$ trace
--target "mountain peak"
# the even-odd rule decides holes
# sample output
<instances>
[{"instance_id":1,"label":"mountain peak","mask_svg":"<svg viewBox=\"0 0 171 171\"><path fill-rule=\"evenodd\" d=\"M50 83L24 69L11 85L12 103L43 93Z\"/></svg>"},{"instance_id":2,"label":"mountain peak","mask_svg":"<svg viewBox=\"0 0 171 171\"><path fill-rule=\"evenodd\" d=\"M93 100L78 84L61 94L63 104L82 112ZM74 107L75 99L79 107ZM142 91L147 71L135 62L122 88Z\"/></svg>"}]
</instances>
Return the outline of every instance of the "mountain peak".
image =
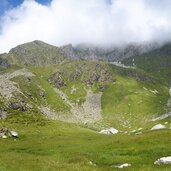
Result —
<instances>
[{"instance_id":1,"label":"mountain peak","mask_svg":"<svg viewBox=\"0 0 171 171\"><path fill-rule=\"evenodd\" d=\"M35 65L42 66L52 64L56 64L60 63L66 59L68 58L64 55L64 54L59 48L41 41L37 40L30 42L19 45L9 51L8 58L10 61L10 63L20 65Z\"/></svg>"}]
</instances>

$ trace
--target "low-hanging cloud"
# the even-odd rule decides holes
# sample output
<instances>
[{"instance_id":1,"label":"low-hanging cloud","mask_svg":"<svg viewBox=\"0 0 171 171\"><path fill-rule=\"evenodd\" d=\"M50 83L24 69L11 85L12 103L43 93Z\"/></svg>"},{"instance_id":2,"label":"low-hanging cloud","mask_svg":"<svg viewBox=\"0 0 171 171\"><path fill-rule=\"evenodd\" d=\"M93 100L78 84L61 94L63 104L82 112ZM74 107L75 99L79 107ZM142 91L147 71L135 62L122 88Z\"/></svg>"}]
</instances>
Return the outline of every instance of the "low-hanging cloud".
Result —
<instances>
[{"instance_id":1,"label":"low-hanging cloud","mask_svg":"<svg viewBox=\"0 0 171 171\"><path fill-rule=\"evenodd\" d=\"M13 9L8 10L0 19L0 52L7 52L13 47L19 44L35 40L40 40L59 46L70 43L74 45L81 43L90 43L96 45L105 46L135 42L158 41L169 41L171 38L171 13L170 9L171 5L171 0L96 0L54 0L48 5L42 5L33 0L25 0L21 5Z\"/></svg>"}]
</instances>

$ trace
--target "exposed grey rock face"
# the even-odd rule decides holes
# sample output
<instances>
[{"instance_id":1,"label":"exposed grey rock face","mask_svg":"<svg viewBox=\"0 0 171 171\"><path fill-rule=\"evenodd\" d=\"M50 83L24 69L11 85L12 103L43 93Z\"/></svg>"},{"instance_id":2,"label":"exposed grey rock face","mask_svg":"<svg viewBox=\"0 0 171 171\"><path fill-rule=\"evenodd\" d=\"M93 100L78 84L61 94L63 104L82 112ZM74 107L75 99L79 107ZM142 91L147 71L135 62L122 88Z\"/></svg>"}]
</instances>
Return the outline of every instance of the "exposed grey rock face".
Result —
<instances>
[{"instance_id":1,"label":"exposed grey rock face","mask_svg":"<svg viewBox=\"0 0 171 171\"><path fill-rule=\"evenodd\" d=\"M11 81L11 79L16 77L19 76L33 77L35 75L33 74L26 69L20 69L22 70L18 70L12 73L1 74L0 77L0 94L3 98L7 99L11 99L14 93L17 93L15 92L22 94L21 90L18 88L15 82Z\"/></svg>"},{"instance_id":2,"label":"exposed grey rock face","mask_svg":"<svg viewBox=\"0 0 171 171\"><path fill-rule=\"evenodd\" d=\"M7 54L1 54L0 57L0 68L6 68L10 67L10 65L7 59L5 59L5 58Z\"/></svg>"},{"instance_id":3,"label":"exposed grey rock face","mask_svg":"<svg viewBox=\"0 0 171 171\"><path fill-rule=\"evenodd\" d=\"M74 48L71 44L64 46L60 47L60 48L64 53L65 55L70 57L73 59L84 59L99 60L118 61L122 61L123 59L139 55L154 49L158 47L159 45L156 43L149 43L145 44L132 44L125 46L121 46L115 47L117 46L113 46L106 48L102 47L98 47L90 45L82 44L75 47Z\"/></svg>"},{"instance_id":4,"label":"exposed grey rock face","mask_svg":"<svg viewBox=\"0 0 171 171\"><path fill-rule=\"evenodd\" d=\"M50 76L48 80L49 82L54 84L55 86L55 87L59 88L65 86L66 86L66 84L63 77L63 73L62 73L59 71L56 72Z\"/></svg>"},{"instance_id":5,"label":"exposed grey rock face","mask_svg":"<svg viewBox=\"0 0 171 171\"><path fill-rule=\"evenodd\" d=\"M27 107L26 108L27 104L25 101L19 101L19 100L15 102L14 101L10 102L9 107L14 110L24 111L28 110L26 109Z\"/></svg>"},{"instance_id":6,"label":"exposed grey rock face","mask_svg":"<svg viewBox=\"0 0 171 171\"><path fill-rule=\"evenodd\" d=\"M70 57L75 60L76 60L80 59L80 55L78 54L77 53L77 52L72 45L73 44L69 44L61 47L60 48L64 53L65 55Z\"/></svg>"},{"instance_id":7,"label":"exposed grey rock face","mask_svg":"<svg viewBox=\"0 0 171 171\"><path fill-rule=\"evenodd\" d=\"M21 90L17 83L12 80L12 79L17 77L20 76L25 76L26 78L30 78L34 76L29 70L22 68L24 69L17 70L11 73L5 73L0 75L0 98L2 98L4 103L5 103L5 106L9 109L23 111L25 111L31 108L31 105L25 100L26 96L25 95ZM1 109L0 110L0 118L4 119L5 118L7 114L5 110Z\"/></svg>"}]
</instances>

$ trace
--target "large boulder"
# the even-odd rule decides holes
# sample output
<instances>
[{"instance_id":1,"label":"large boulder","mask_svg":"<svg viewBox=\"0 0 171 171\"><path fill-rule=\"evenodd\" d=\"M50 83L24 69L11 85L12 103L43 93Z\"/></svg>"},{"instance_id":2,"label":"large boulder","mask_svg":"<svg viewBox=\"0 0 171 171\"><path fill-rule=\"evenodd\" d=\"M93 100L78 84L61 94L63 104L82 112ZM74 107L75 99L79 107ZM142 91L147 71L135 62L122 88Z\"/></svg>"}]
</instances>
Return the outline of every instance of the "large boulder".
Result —
<instances>
[{"instance_id":1,"label":"large boulder","mask_svg":"<svg viewBox=\"0 0 171 171\"><path fill-rule=\"evenodd\" d=\"M117 129L113 128L109 128L107 129L102 130L98 133L103 134L108 134L106 135L113 134L117 134L119 131Z\"/></svg>"},{"instance_id":2,"label":"large boulder","mask_svg":"<svg viewBox=\"0 0 171 171\"><path fill-rule=\"evenodd\" d=\"M167 128L165 126L161 124L158 124L154 126L150 129L152 130L156 130L163 129Z\"/></svg>"},{"instance_id":3,"label":"large boulder","mask_svg":"<svg viewBox=\"0 0 171 171\"><path fill-rule=\"evenodd\" d=\"M158 165L165 164L171 164L171 156L167 156L169 157L163 157L154 162L154 164Z\"/></svg>"}]
</instances>

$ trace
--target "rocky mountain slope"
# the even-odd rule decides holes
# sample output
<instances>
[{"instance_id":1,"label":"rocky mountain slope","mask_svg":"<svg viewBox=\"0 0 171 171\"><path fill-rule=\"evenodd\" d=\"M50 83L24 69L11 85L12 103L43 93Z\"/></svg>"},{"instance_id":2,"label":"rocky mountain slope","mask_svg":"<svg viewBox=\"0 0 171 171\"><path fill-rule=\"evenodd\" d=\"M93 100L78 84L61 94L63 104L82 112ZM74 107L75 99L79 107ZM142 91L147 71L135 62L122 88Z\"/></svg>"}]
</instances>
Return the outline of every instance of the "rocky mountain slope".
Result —
<instances>
[{"instance_id":1,"label":"rocky mountain slope","mask_svg":"<svg viewBox=\"0 0 171 171\"><path fill-rule=\"evenodd\" d=\"M36 41L31 42L20 45L10 50L8 54L0 55L4 58L12 65L26 66L29 65L43 66L47 65L56 64L60 63L66 60L67 60L67 58L60 49L54 46L47 44L43 42L39 41L36 40Z\"/></svg>"},{"instance_id":2,"label":"rocky mountain slope","mask_svg":"<svg viewBox=\"0 0 171 171\"><path fill-rule=\"evenodd\" d=\"M64 55L61 49L39 41L36 41L20 45L13 49L7 54L2 54L1 57L3 60L0 64L8 69L1 68L0 101L0 109L2 118L11 114L19 112L33 112L43 114L47 117L67 122L96 125L108 125L113 126L119 129L131 129L148 126L153 119L163 115L168 111L167 106L169 95L169 86L162 83L160 79L152 72L148 73L146 69L140 66L139 68L127 68L115 65L107 61L94 61L88 51L83 48L79 53L82 57L73 57ZM135 54L136 48L132 46L123 49L125 54L124 58L130 56L127 54ZM163 48L144 53L145 54L153 54L157 53L159 57L163 52ZM105 55L103 50L96 51L96 55L101 54ZM141 59L143 55L138 55L135 62ZM90 59L85 60L85 53ZM132 61L134 58L128 58L127 61ZM163 66L166 70L169 67ZM84 60L80 60L83 56ZM140 47L138 51L140 54ZM126 63L124 59L125 64L132 64ZM113 49L111 55L113 54Z\"/></svg>"},{"instance_id":3,"label":"rocky mountain slope","mask_svg":"<svg viewBox=\"0 0 171 171\"><path fill-rule=\"evenodd\" d=\"M126 170L147 170L167 171L171 170L171 166L160 161L165 156L170 159L171 149L171 143L170 139L171 131L171 93L169 79L170 46L167 47L169 53L162 48L153 50L137 56L131 57L122 61L125 65L118 63L105 60L106 53L101 56L93 52L97 57L92 57L90 52L79 52L83 59L73 54L68 56L60 49L39 41L34 41L17 47L13 49L7 54L0 55L0 154L1 158L0 163L0 170L6 171L21 170L39 170L59 170L63 171L68 170L81 170L88 171L95 170L99 171L114 170L127 166ZM17 132L18 138L6 134L10 131ZM143 55L147 55L146 61L143 62ZM160 74L155 72L160 68ZM102 57L103 55L103 60L96 60ZM135 54L134 51L127 54L131 54ZM114 54L112 60L116 59ZM90 55L87 60L86 55ZM150 64L152 68L150 71Z\"/></svg>"},{"instance_id":4,"label":"rocky mountain slope","mask_svg":"<svg viewBox=\"0 0 171 171\"><path fill-rule=\"evenodd\" d=\"M10 65L8 61L6 55L8 54L1 54L0 57L0 68L8 68Z\"/></svg>"},{"instance_id":5,"label":"rocky mountain slope","mask_svg":"<svg viewBox=\"0 0 171 171\"><path fill-rule=\"evenodd\" d=\"M70 44L59 48L64 52L65 55L70 57L73 59L83 59L96 60L121 61L126 58L143 54L159 47L159 44L155 42L152 43L132 44L121 46L102 47L98 47L90 45L85 44L81 44L77 46L74 47Z\"/></svg>"}]
</instances>

